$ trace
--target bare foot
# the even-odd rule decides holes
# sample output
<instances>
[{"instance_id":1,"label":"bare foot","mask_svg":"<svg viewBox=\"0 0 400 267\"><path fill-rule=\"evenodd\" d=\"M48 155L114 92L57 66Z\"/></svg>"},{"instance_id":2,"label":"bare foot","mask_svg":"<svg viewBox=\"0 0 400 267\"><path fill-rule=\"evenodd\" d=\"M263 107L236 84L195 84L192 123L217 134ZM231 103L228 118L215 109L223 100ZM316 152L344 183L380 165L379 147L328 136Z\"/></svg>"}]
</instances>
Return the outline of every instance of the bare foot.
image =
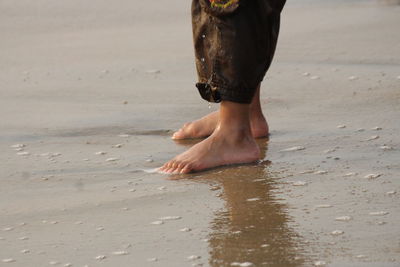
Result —
<instances>
[{"instance_id":1,"label":"bare foot","mask_svg":"<svg viewBox=\"0 0 400 267\"><path fill-rule=\"evenodd\" d=\"M183 127L173 134L172 139L176 140L197 138L201 138L209 136L213 133L220 121L221 114L221 110L209 114L205 116L198 120L188 123L186 123ZM249 118L251 133L254 138L258 138L265 137L269 135L269 129L268 124L263 114L260 101L260 84L256 91L252 101L249 106Z\"/></svg>"},{"instance_id":2,"label":"bare foot","mask_svg":"<svg viewBox=\"0 0 400 267\"><path fill-rule=\"evenodd\" d=\"M218 125L219 117L219 111L215 111L195 121L184 124L184 126L172 135L172 139L176 140L189 139L202 138L210 136L214 131ZM269 132L268 124L265 118L262 114L252 114L252 111L250 114L250 123L252 135L255 138L260 138L268 136Z\"/></svg>"},{"instance_id":3,"label":"bare foot","mask_svg":"<svg viewBox=\"0 0 400 267\"><path fill-rule=\"evenodd\" d=\"M164 164L159 170L162 172L178 174L188 173L207 169L219 166L232 164L249 163L258 160L260 156L260 150L254 139L249 133L234 133L230 131L222 130L218 127L210 137L195 145L187 151L179 155L170 161Z\"/></svg>"},{"instance_id":4,"label":"bare foot","mask_svg":"<svg viewBox=\"0 0 400 267\"><path fill-rule=\"evenodd\" d=\"M183 127L173 134L172 139L177 140L188 139L201 138L210 136L214 131L217 126L219 118L219 112L217 111L209 114L203 117L198 120L184 124Z\"/></svg>"}]
</instances>

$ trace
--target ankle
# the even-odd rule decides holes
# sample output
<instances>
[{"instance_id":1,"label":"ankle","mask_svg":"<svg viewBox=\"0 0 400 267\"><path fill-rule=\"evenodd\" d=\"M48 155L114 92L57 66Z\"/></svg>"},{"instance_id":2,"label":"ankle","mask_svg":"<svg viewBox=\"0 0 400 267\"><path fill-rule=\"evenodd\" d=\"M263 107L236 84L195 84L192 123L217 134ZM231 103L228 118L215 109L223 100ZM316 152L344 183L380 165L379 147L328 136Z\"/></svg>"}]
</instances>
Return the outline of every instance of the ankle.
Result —
<instances>
[{"instance_id":1,"label":"ankle","mask_svg":"<svg viewBox=\"0 0 400 267\"><path fill-rule=\"evenodd\" d=\"M253 140L252 133L250 127L243 126L239 126L235 127L231 125L226 126L222 125L219 125L214 132L215 136L222 138L230 143L236 143L247 142L251 140Z\"/></svg>"}]
</instances>

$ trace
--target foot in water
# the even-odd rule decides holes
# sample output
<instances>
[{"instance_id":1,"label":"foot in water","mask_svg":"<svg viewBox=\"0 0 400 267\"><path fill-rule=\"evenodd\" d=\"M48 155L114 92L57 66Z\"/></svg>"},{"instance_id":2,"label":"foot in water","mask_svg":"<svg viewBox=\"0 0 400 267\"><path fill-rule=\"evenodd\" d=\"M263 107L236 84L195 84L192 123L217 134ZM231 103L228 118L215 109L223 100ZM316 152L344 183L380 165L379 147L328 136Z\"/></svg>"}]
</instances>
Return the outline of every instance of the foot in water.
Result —
<instances>
[{"instance_id":1,"label":"foot in water","mask_svg":"<svg viewBox=\"0 0 400 267\"><path fill-rule=\"evenodd\" d=\"M240 104L224 101L221 104L220 116L219 121L212 134L206 139L190 148L189 150L179 155L162 166L159 171L167 173L188 173L225 165L247 163L253 162L258 160L260 156L260 150L252 135L250 126L249 115L250 110L248 105Z\"/></svg>"},{"instance_id":2,"label":"foot in water","mask_svg":"<svg viewBox=\"0 0 400 267\"><path fill-rule=\"evenodd\" d=\"M214 131L219 123L220 115L220 111L215 111L195 121L184 124L182 128L177 131L172 135L172 139L176 140L189 139L202 138L210 136ZM269 129L268 124L262 112L260 101L260 91L259 86L251 104L250 105L250 124L252 136L255 138L265 137L269 135Z\"/></svg>"},{"instance_id":3,"label":"foot in water","mask_svg":"<svg viewBox=\"0 0 400 267\"><path fill-rule=\"evenodd\" d=\"M219 111L215 111L195 121L184 124L182 128L177 131L172 135L172 139L177 140L189 139L202 138L210 136L214 131L218 125L219 117ZM261 113L261 116L251 116L250 121L251 128L251 132L254 138L260 138L268 136L269 132L268 124L264 116Z\"/></svg>"}]
</instances>

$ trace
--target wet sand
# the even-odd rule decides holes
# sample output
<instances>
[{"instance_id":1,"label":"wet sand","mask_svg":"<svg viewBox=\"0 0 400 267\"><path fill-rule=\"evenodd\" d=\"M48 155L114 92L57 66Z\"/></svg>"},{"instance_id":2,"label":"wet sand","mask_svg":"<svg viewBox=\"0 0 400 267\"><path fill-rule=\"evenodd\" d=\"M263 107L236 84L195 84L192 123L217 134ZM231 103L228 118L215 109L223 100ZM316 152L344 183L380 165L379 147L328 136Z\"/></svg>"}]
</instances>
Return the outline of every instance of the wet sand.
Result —
<instances>
[{"instance_id":1,"label":"wet sand","mask_svg":"<svg viewBox=\"0 0 400 267\"><path fill-rule=\"evenodd\" d=\"M0 45L0 266L354 266L399 266L400 172L400 36L398 32L400 6L391 1L288 2L283 14L281 37L274 63L262 87L263 107L272 129L270 139L258 140L264 159L256 164L220 168L184 176L165 176L150 171L199 140L174 142L169 137L183 123L216 109L201 100L193 85L195 78L189 11L190 3L175 0L164 3L145 1L90 2L16 1L1 1L0 29L2 38Z\"/></svg>"}]
</instances>

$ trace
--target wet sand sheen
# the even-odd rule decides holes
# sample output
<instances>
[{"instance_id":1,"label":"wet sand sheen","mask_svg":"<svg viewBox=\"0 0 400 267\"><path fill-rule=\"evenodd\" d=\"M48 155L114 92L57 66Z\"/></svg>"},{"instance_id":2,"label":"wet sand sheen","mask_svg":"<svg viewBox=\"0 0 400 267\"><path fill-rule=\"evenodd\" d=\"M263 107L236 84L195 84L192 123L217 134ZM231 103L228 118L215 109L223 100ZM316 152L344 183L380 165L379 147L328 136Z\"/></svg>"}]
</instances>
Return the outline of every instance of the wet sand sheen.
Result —
<instances>
[{"instance_id":1,"label":"wet sand sheen","mask_svg":"<svg viewBox=\"0 0 400 267\"><path fill-rule=\"evenodd\" d=\"M165 176L150 171L200 140L173 142L169 136L184 123L218 108L201 101L193 85L195 78L189 13L190 1L171 0L166 6L157 2L122 0L115 4L72 1L55 3L45 0L18 2L7 0L1 3L4 14L0 19L3 26L0 54L1 113L0 128L0 258L2 266L216 266L397 266L399 261L398 229L400 184L399 179L399 98L400 66L398 6L378 5L376 1L289 2L283 14L282 33L275 60L263 86L263 107L272 129L270 140L260 139L259 144L265 154L261 163L220 168L185 176Z\"/></svg>"}]
</instances>

